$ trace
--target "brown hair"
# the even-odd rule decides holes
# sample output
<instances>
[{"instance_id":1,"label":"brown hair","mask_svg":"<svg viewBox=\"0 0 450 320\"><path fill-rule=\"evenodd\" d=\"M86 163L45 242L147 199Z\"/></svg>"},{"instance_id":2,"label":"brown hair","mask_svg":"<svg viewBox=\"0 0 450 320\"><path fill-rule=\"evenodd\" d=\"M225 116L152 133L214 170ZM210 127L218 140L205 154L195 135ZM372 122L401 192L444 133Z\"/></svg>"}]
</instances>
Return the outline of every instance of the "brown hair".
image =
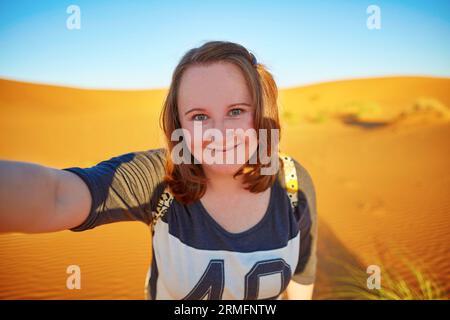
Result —
<instances>
[{"instance_id":1,"label":"brown hair","mask_svg":"<svg viewBox=\"0 0 450 320\"><path fill-rule=\"evenodd\" d=\"M254 124L258 139L258 155L261 147L259 136L259 129L267 129L267 155L272 157L271 142L271 129L280 129L277 101L277 86L272 76L263 64L257 63L254 55L241 45L232 42L212 41L190 50L183 56L174 70L170 87L164 103L160 119L160 123L165 135L168 148L166 160L166 173L165 180L175 198L182 203L189 204L201 198L206 190L206 178L201 164L195 164L191 154L191 163L174 164L171 158L171 152L177 142L171 141L172 131L181 128L178 111L178 91L183 73L191 65L206 65L218 62L229 62L239 67L245 78L250 91L255 109ZM277 175L261 175L260 171L263 166L258 156L255 164L246 163L235 173L234 177L242 174L246 190L256 193L262 192L272 185Z\"/></svg>"}]
</instances>

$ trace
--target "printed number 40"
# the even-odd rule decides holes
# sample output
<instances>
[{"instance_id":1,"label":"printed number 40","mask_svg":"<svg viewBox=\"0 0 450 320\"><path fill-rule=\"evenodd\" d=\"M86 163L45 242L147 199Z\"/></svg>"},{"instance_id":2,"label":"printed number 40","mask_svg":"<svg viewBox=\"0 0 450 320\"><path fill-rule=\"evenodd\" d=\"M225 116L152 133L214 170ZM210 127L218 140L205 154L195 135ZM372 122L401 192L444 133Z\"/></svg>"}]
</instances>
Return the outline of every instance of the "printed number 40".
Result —
<instances>
[{"instance_id":1,"label":"printed number 40","mask_svg":"<svg viewBox=\"0 0 450 320\"><path fill-rule=\"evenodd\" d=\"M282 259L274 259L255 263L249 272L245 275L245 289L244 300L256 300L258 296L260 277L279 273L281 276L281 291L270 299L277 297L287 287L291 274L291 267ZM199 281L187 296L182 300L201 300L206 296L208 296L208 300L221 300L224 288L225 281L224 260L216 259L210 261L205 271Z\"/></svg>"}]
</instances>

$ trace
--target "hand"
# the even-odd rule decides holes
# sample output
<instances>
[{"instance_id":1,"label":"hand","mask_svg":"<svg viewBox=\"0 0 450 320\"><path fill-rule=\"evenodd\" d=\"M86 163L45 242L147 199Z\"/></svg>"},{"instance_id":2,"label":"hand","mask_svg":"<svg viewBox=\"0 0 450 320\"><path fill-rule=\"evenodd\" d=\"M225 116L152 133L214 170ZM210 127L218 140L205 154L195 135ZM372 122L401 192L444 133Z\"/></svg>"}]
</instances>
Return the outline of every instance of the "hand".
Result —
<instances>
[{"instance_id":1,"label":"hand","mask_svg":"<svg viewBox=\"0 0 450 320\"><path fill-rule=\"evenodd\" d=\"M291 280L288 285L286 292L287 300L311 300L313 292L314 284L304 285Z\"/></svg>"}]
</instances>

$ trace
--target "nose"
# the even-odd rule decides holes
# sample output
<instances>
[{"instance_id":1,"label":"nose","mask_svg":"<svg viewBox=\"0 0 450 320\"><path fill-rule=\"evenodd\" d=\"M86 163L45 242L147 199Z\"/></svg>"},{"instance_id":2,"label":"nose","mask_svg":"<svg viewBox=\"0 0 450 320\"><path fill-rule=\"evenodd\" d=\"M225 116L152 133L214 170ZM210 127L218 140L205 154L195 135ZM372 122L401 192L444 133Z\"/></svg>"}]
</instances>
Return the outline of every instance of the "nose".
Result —
<instances>
[{"instance_id":1,"label":"nose","mask_svg":"<svg viewBox=\"0 0 450 320\"><path fill-rule=\"evenodd\" d=\"M229 147L234 145L234 130L225 124L227 123L223 120L214 120L211 127L217 131L213 134L211 134L204 138L212 140L211 147L213 146L216 148L224 149L228 149Z\"/></svg>"}]
</instances>

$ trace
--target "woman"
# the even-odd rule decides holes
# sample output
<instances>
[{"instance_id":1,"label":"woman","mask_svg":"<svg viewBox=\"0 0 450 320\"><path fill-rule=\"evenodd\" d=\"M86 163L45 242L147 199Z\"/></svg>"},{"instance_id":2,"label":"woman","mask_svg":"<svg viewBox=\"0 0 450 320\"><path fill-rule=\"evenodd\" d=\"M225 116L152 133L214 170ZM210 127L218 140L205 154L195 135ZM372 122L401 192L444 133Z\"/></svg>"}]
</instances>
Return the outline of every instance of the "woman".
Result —
<instances>
[{"instance_id":1,"label":"woman","mask_svg":"<svg viewBox=\"0 0 450 320\"><path fill-rule=\"evenodd\" d=\"M7 161L0 161L0 232L48 232L64 230L83 231L103 224L121 221L138 220L150 225L153 237L152 262L146 282L147 297L151 299L279 299L283 296L292 299L311 299L315 279L317 230L315 194L313 184L307 171L294 160L299 189L295 194L295 207L286 190L283 167L273 166L274 162L266 159L278 159L279 123L277 101L277 87L270 73L241 45L229 42L213 41L188 51L176 67L161 116L161 124L167 140L167 148L127 153L102 162L90 168L67 168L60 170L30 163ZM163 203L164 211L156 210L159 204Z\"/></svg>"}]
</instances>

